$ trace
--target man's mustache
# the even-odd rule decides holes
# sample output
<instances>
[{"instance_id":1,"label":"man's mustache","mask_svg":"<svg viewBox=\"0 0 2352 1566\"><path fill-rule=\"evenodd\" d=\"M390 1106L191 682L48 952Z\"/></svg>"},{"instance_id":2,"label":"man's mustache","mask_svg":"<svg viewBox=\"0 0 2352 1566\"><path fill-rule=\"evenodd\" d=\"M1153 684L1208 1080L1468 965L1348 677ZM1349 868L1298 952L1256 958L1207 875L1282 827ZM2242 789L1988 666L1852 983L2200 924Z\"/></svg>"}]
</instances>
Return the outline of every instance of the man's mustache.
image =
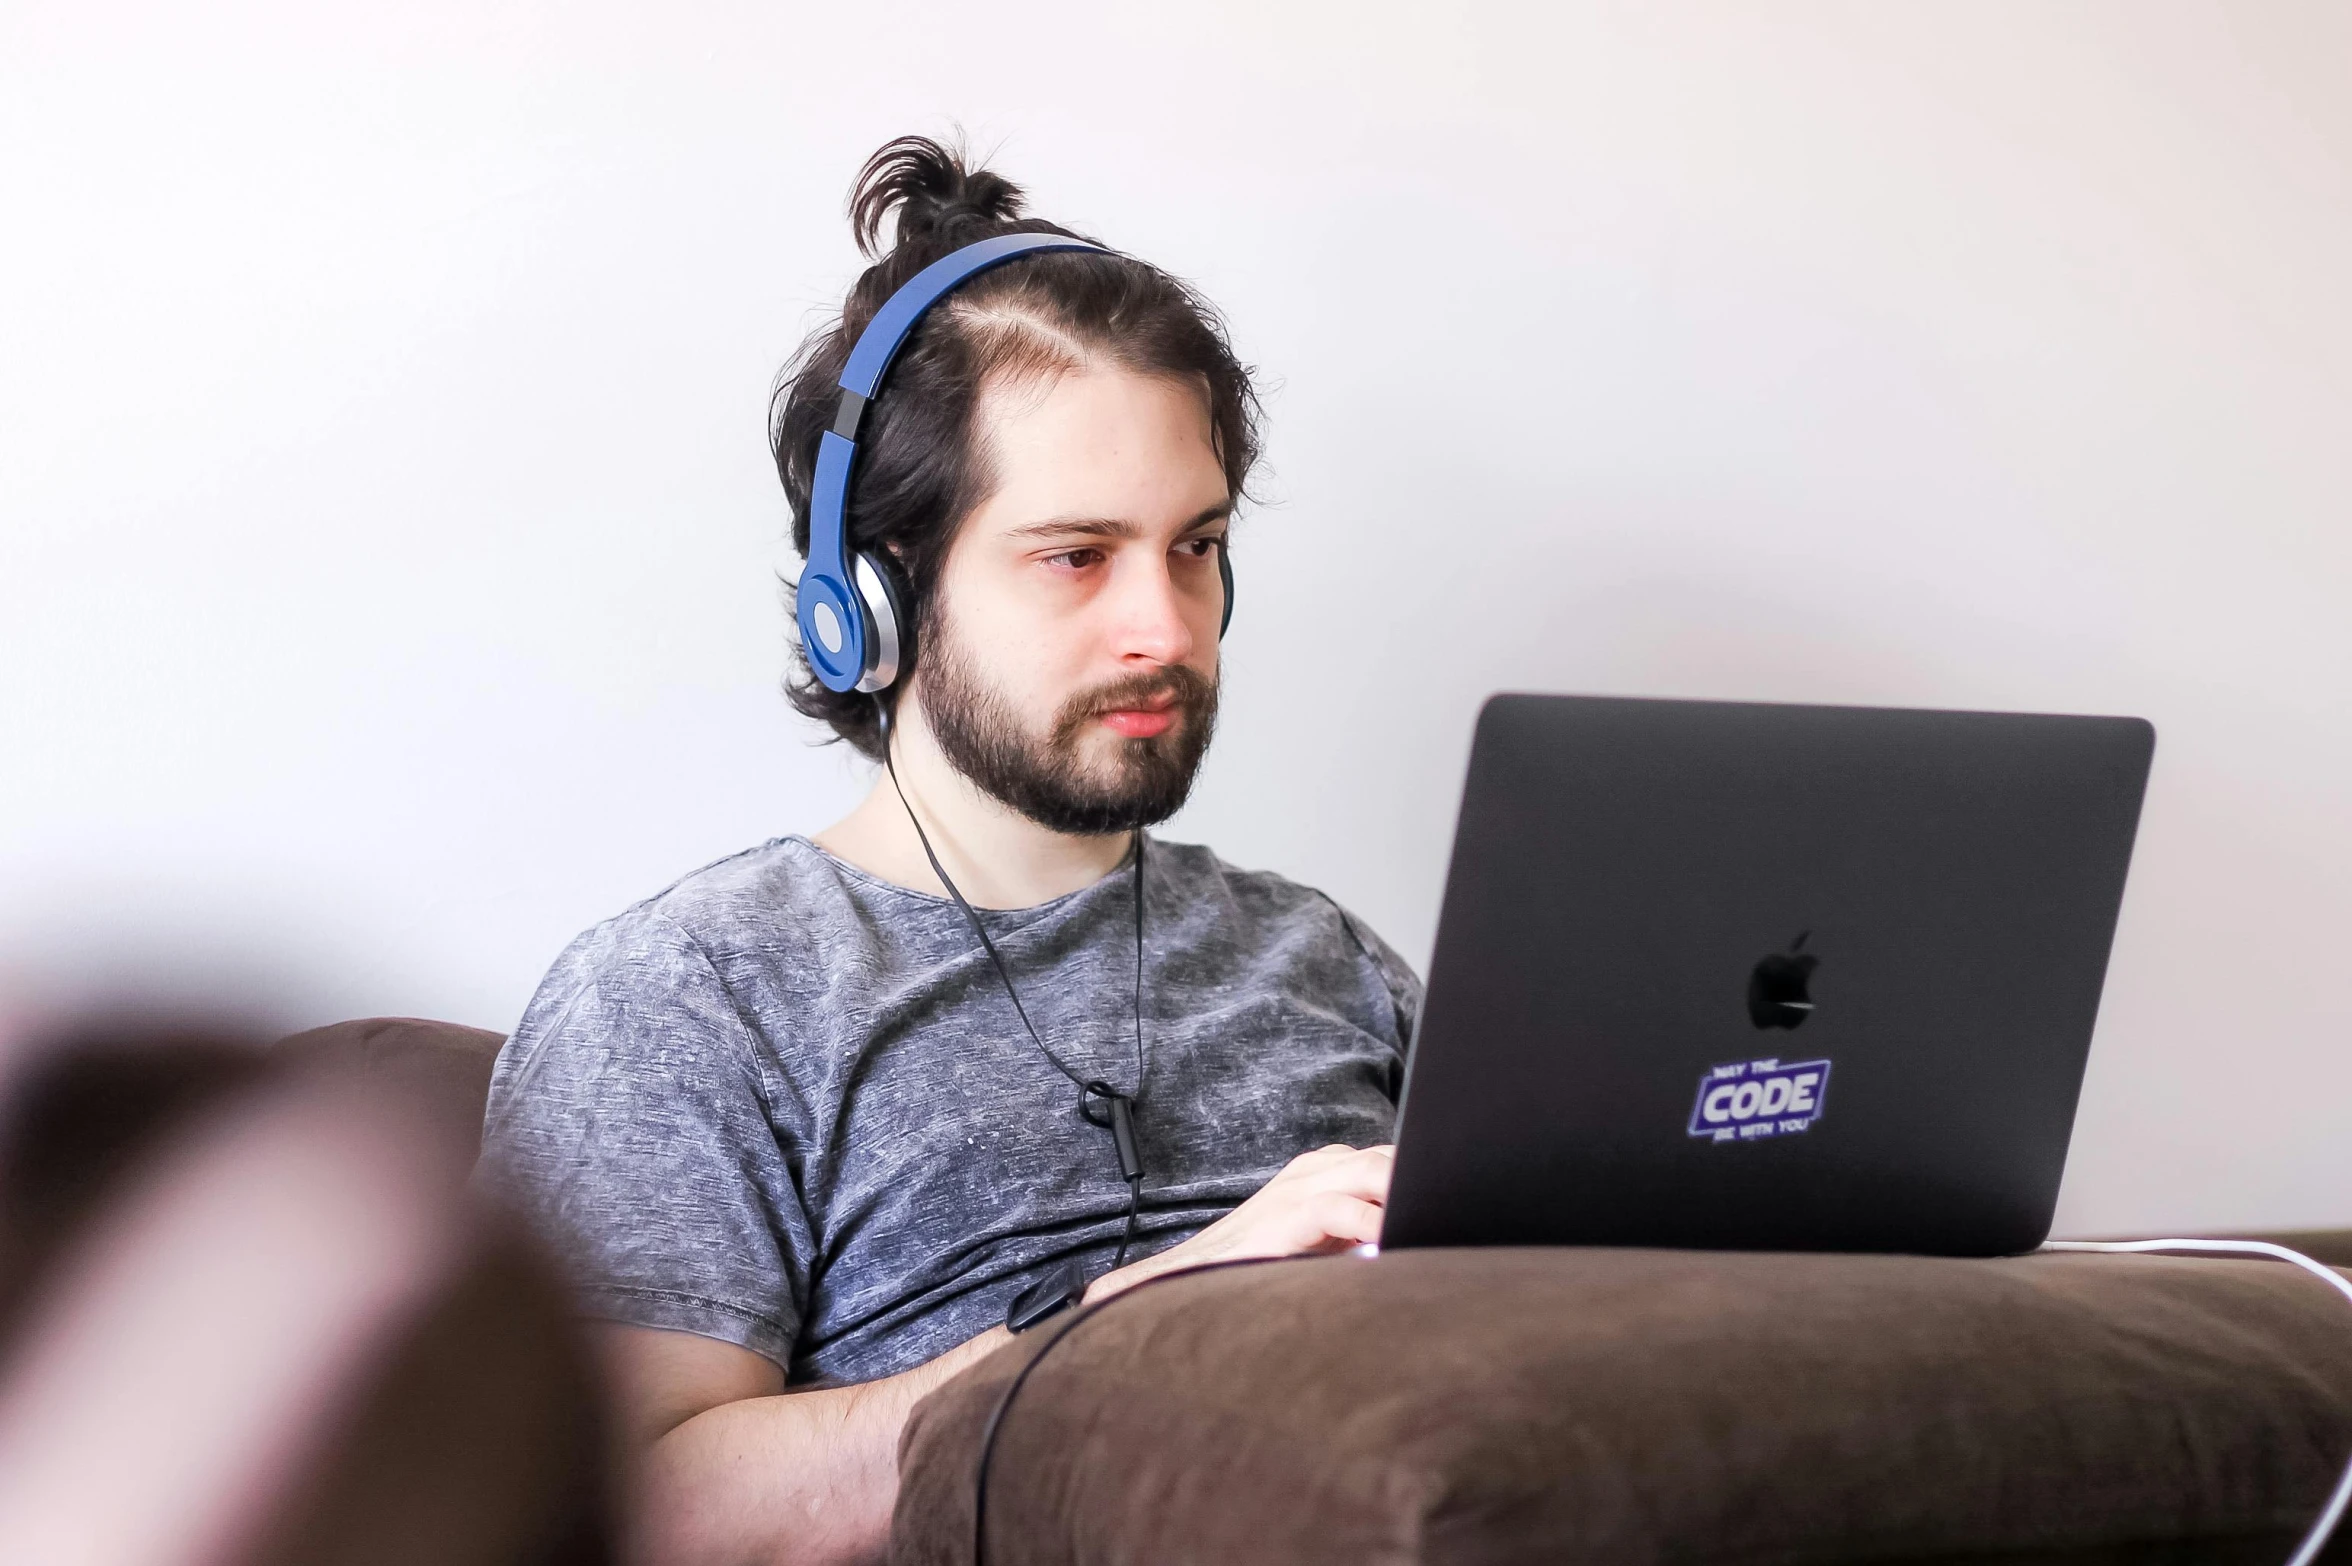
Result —
<instances>
[{"instance_id":1,"label":"man's mustache","mask_svg":"<svg viewBox=\"0 0 2352 1566\"><path fill-rule=\"evenodd\" d=\"M1216 685L1189 667L1172 666L1146 674L1126 677L1074 697L1064 704L1063 715L1056 725L1057 734L1067 734L1104 713L1125 709L1157 707L1166 704L1196 718L1216 701Z\"/></svg>"}]
</instances>

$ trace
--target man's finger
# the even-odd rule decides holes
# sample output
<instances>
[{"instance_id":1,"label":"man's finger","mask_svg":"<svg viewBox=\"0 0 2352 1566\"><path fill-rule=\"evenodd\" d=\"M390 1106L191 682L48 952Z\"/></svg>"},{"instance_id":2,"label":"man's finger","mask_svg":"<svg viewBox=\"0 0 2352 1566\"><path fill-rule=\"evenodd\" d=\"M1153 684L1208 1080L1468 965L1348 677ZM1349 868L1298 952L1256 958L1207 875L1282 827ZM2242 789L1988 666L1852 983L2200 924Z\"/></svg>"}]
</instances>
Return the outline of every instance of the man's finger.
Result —
<instances>
[{"instance_id":1,"label":"man's finger","mask_svg":"<svg viewBox=\"0 0 2352 1566\"><path fill-rule=\"evenodd\" d=\"M1338 1192L1326 1192L1317 1196L1309 1210L1312 1219L1327 1237L1350 1245L1374 1243L1379 1239L1382 1225L1382 1209L1376 1204Z\"/></svg>"}]
</instances>

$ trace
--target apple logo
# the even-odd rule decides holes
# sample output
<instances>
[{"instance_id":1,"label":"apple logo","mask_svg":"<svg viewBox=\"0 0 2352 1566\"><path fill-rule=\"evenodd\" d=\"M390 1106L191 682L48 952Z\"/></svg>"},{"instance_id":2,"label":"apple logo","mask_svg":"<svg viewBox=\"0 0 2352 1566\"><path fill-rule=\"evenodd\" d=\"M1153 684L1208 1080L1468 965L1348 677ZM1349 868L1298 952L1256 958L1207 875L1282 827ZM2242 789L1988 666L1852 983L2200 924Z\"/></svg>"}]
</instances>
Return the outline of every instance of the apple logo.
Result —
<instances>
[{"instance_id":1,"label":"apple logo","mask_svg":"<svg viewBox=\"0 0 2352 1566\"><path fill-rule=\"evenodd\" d=\"M1748 1013L1757 1029L1793 1029L1805 1022L1815 1008L1809 994L1809 984L1820 959L1801 951L1811 931L1804 932L1794 939L1788 952L1769 954L1759 961L1751 974L1747 995Z\"/></svg>"}]
</instances>

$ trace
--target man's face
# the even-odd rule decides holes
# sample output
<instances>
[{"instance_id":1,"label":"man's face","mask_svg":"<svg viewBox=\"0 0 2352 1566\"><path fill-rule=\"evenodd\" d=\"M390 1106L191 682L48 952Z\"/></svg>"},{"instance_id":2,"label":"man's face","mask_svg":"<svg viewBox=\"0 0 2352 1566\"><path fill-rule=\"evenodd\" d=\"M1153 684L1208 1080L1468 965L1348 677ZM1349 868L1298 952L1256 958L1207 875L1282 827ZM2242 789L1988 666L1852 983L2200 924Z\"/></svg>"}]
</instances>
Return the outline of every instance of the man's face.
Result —
<instances>
[{"instance_id":1,"label":"man's face","mask_svg":"<svg viewBox=\"0 0 2352 1566\"><path fill-rule=\"evenodd\" d=\"M1114 833L1163 820L1182 805L1213 728L1217 691L1217 634L1223 599L1217 560L1231 508L1224 472L1213 448L1205 394L1186 382L1100 367L985 390L977 428L996 487L958 529L924 619L911 691L951 763L985 791L1051 829L1075 833Z\"/></svg>"}]
</instances>

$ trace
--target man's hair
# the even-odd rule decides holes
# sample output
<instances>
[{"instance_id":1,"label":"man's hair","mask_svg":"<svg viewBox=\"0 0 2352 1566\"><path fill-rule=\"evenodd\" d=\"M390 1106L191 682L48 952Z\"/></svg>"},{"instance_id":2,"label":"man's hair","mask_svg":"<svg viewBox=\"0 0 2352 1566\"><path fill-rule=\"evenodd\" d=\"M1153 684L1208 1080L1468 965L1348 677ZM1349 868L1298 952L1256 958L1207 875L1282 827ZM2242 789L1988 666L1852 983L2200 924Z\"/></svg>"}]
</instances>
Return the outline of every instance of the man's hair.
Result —
<instances>
[{"instance_id":1,"label":"man's hair","mask_svg":"<svg viewBox=\"0 0 2352 1566\"><path fill-rule=\"evenodd\" d=\"M1258 405L1249 370L1235 358L1219 313L1184 282L1142 262L1113 253L1049 252L1024 257L976 276L929 310L901 350L864 425L846 518L849 549L894 558L907 589L917 658L935 614L935 589L956 526L990 494L996 479L973 425L982 389L991 377L1059 374L1093 361L1202 385L1215 448L1236 503L1259 454ZM1058 225L1023 216L1023 191L998 173L968 166L962 151L909 135L887 143L865 163L849 199L848 213L860 251L873 260L849 292L838 321L808 338L780 375L771 405L770 442L792 514L792 539L805 558L809 545L809 500L820 437L834 420L840 372L859 335L886 299L924 267L971 243L1012 232L1075 235ZM883 755L879 714L871 697L825 689L796 643L785 687L792 704L873 760ZM894 243L882 253L880 231L894 214Z\"/></svg>"}]
</instances>

